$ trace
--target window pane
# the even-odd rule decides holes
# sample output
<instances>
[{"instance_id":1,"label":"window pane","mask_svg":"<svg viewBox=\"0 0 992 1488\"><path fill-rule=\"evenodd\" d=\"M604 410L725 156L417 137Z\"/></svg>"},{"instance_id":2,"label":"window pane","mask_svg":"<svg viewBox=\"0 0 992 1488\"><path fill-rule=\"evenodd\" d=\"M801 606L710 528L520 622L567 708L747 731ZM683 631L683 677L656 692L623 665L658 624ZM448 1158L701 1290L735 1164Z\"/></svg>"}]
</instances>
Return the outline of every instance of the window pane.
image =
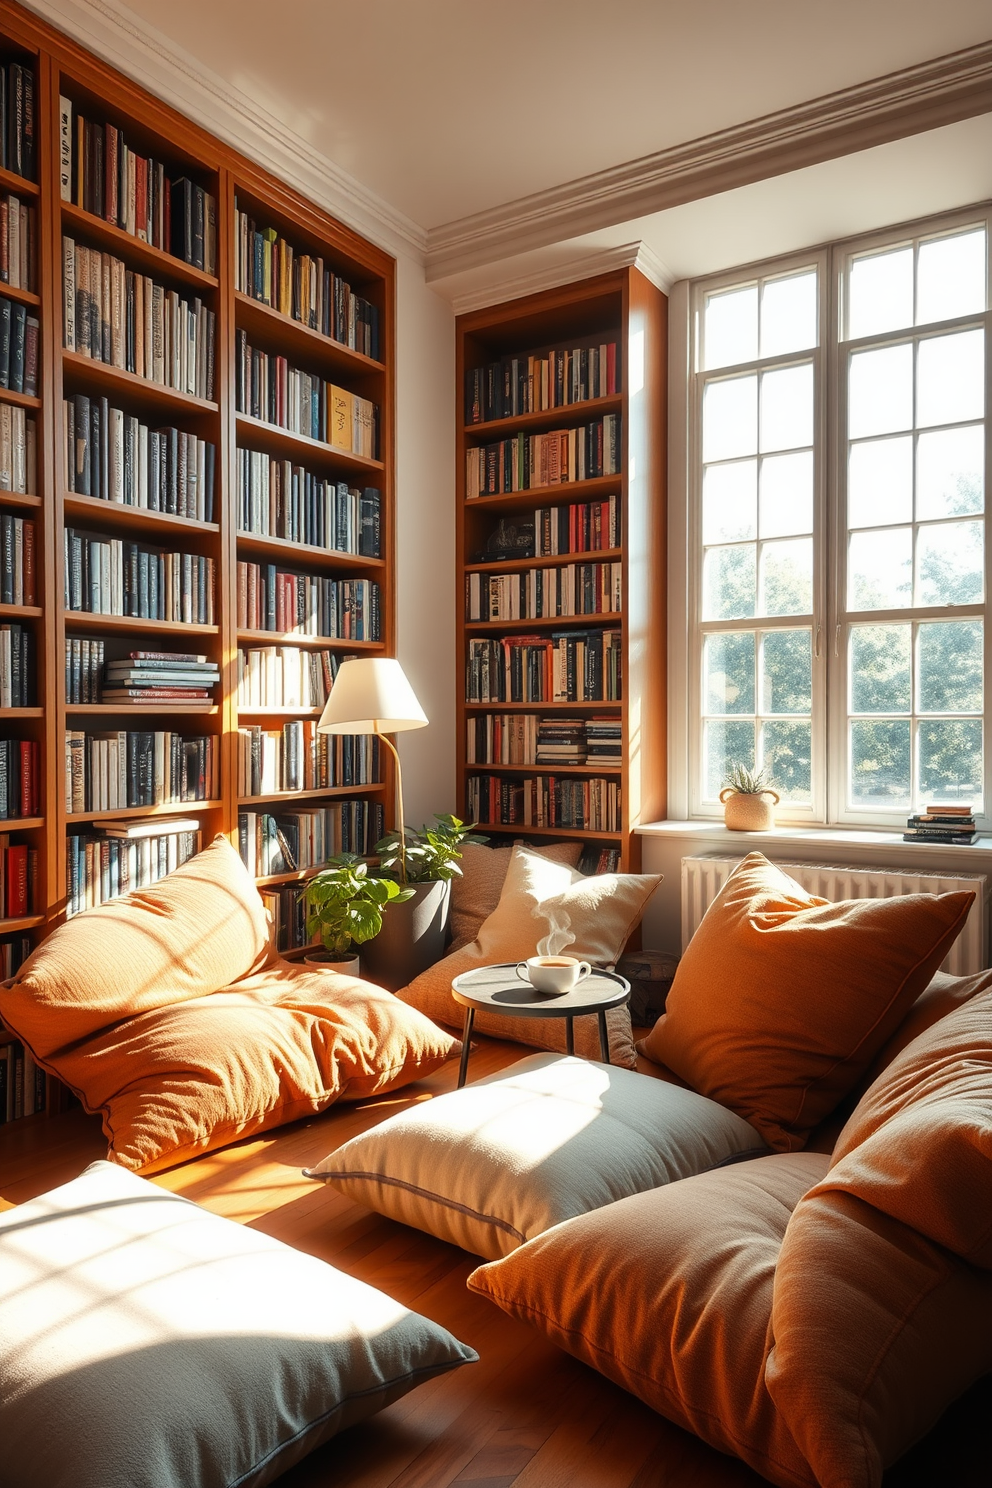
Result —
<instances>
[{"instance_id":1,"label":"window pane","mask_svg":"<svg viewBox=\"0 0 992 1488\"><path fill-rule=\"evenodd\" d=\"M918 261L917 302L917 325L983 311L986 307L986 246L984 229L934 240L920 245Z\"/></svg>"},{"instance_id":2,"label":"window pane","mask_svg":"<svg viewBox=\"0 0 992 1488\"><path fill-rule=\"evenodd\" d=\"M783 801L808 802L811 797L811 726L809 720L778 720L764 723L760 735L761 759L774 787Z\"/></svg>"},{"instance_id":3,"label":"window pane","mask_svg":"<svg viewBox=\"0 0 992 1488\"><path fill-rule=\"evenodd\" d=\"M760 447L762 451L798 448L813 445L813 371L811 363L763 374L761 382L761 414Z\"/></svg>"},{"instance_id":4,"label":"window pane","mask_svg":"<svg viewBox=\"0 0 992 1488\"><path fill-rule=\"evenodd\" d=\"M858 438L910 429L913 422L913 347L908 344L857 353L850 357L849 408L849 438Z\"/></svg>"},{"instance_id":5,"label":"window pane","mask_svg":"<svg viewBox=\"0 0 992 1488\"><path fill-rule=\"evenodd\" d=\"M850 727L851 771L851 798L853 806L878 806L885 810L908 808L910 799L910 724L908 720L854 720Z\"/></svg>"},{"instance_id":6,"label":"window pane","mask_svg":"<svg viewBox=\"0 0 992 1488\"><path fill-rule=\"evenodd\" d=\"M706 297L704 327L704 352L706 369L733 365L754 359L757 353L758 331L758 286L753 286L712 295Z\"/></svg>"},{"instance_id":7,"label":"window pane","mask_svg":"<svg viewBox=\"0 0 992 1488\"><path fill-rule=\"evenodd\" d=\"M706 713L754 714L755 637L752 632L709 636L705 644L704 665L706 701L705 708Z\"/></svg>"},{"instance_id":8,"label":"window pane","mask_svg":"<svg viewBox=\"0 0 992 1488\"><path fill-rule=\"evenodd\" d=\"M982 723L978 720L926 720L919 722L917 739L920 794L930 800L981 807L982 793Z\"/></svg>"},{"instance_id":9,"label":"window pane","mask_svg":"<svg viewBox=\"0 0 992 1488\"><path fill-rule=\"evenodd\" d=\"M757 450L757 376L751 375L743 377L707 383L703 401L703 461L707 462L754 454Z\"/></svg>"},{"instance_id":10,"label":"window pane","mask_svg":"<svg viewBox=\"0 0 992 1488\"><path fill-rule=\"evenodd\" d=\"M703 477L703 540L706 545L715 543L754 538L756 533L757 481L757 461L752 459L728 464L706 467Z\"/></svg>"},{"instance_id":11,"label":"window pane","mask_svg":"<svg viewBox=\"0 0 992 1488\"><path fill-rule=\"evenodd\" d=\"M813 546L810 537L762 544L760 565L759 613L766 616L806 614L812 612L812 580Z\"/></svg>"},{"instance_id":12,"label":"window pane","mask_svg":"<svg viewBox=\"0 0 992 1488\"><path fill-rule=\"evenodd\" d=\"M760 355L764 357L781 355L815 346L818 340L817 329L817 274L813 271L766 282L763 287L761 301Z\"/></svg>"},{"instance_id":13,"label":"window pane","mask_svg":"<svg viewBox=\"0 0 992 1488\"><path fill-rule=\"evenodd\" d=\"M848 283L849 310L848 315L848 336L852 339L909 326L913 324L913 248L901 248L896 250L857 258L851 264Z\"/></svg>"},{"instance_id":14,"label":"window pane","mask_svg":"<svg viewBox=\"0 0 992 1488\"><path fill-rule=\"evenodd\" d=\"M763 638L761 648L761 712L768 714L809 714L812 701L811 660L811 633L807 628L766 633Z\"/></svg>"},{"instance_id":15,"label":"window pane","mask_svg":"<svg viewBox=\"0 0 992 1488\"><path fill-rule=\"evenodd\" d=\"M918 639L918 711L928 713L948 713L981 712L983 707L983 628L980 620L944 622L920 624Z\"/></svg>"},{"instance_id":16,"label":"window pane","mask_svg":"<svg viewBox=\"0 0 992 1488\"><path fill-rule=\"evenodd\" d=\"M776 537L810 532L812 528L813 508L813 451L798 453L765 457L761 463L760 486L760 520L759 529L761 537Z\"/></svg>"},{"instance_id":17,"label":"window pane","mask_svg":"<svg viewBox=\"0 0 992 1488\"><path fill-rule=\"evenodd\" d=\"M852 628L850 640L850 708L853 713L909 713L911 709L911 661L912 627L905 625L856 626Z\"/></svg>"},{"instance_id":18,"label":"window pane","mask_svg":"<svg viewBox=\"0 0 992 1488\"><path fill-rule=\"evenodd\" d=\"M983 599L983 521L971 521L920 527L917 546L918 582L918 604L929 605L977 603Z\"/></svg>"},{"instance_id":19,"label":"window pane","mask_svg":"<svg viewBox=\"0 0 992 1488\"><path fill-rule=\"evenodd\" d=\"M755 731L753 721L734 720L706 722L704 729L704 786L706 800L716 801L724 784L726 775L733 765L741 764L750 769L754 769L755 747Z\"/></svg>"},{"instance_id":20,"label":"window pane","mask_svg":"<svg viewBox=\"0 0 992 1488\"><path fill-rule=\"evenodd\" d=\"M856 533L850 537L849 550L848 608L852 610L890 609L908 606L912 600L912 528L899 528L885 531Z\"/></svg>"},{"instance_id":21,"label":"window pane","mask_svg":"<svg viewBox=\"0 0 992 1488\"><path fill-rule=\"evenodd\" d=\"M705 555L703 582L703 619L733 619L753 617L755 610L756 572L756 558L754 545L743 545L710 549Z\"/></svg>"},{"instance_id":22,"label":"window pane","mask_svg":"<svg viewBox=\"0 0 992 1488\"><path fill-rule=\"evenodd\" d=\"M924 339L919 344L917 374L917 425L922 426L982 418L984 410L984 333L979 329L958 334Z\"/></svg>"},{"instance_id":23,"label":"window pane","mask_svg":"<svg viewBox=\"0 0 992 1488\"><path fill-rule=\"evenodd\" d=\"M912 436L904 436L851 445L849 460L848 503L848 525L853 528L885 525L912 520Z\"/></svg>"},{"instance_id":24,"label":"window pane","mask_svg":"<svg viewBox=\"0 0 992 1488\"><path fill-rule=\"evenodd\" d=\"M917 517L921 519L968 515L982 512L984 507L984 429L980 424L967 427L924 433L919 436L917 452Z\"/></svg>"}]
</instances>

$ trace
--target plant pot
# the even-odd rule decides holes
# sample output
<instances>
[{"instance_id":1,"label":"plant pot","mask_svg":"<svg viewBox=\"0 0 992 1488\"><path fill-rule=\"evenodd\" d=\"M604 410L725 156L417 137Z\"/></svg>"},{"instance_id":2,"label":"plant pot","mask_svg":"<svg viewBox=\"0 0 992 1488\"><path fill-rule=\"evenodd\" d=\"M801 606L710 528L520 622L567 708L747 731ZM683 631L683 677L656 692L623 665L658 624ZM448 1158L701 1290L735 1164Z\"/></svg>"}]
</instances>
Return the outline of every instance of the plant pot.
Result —
<instances>
[{"instance_id":1,"label":"plant pot","mask_svg":"<svg viewBox=\"0 0 992 1488\"><path fill-rule=\"evenodd\" d=\"M304 964L312 969L334 972L341 975L357 977L361 975L360 960L359 956L355 955L336 960L329 951L313 948L304 958Z\"/></svg>"},{"instance_id":2,"label":"plant pot","mask_svg":"<svg viewBox=\"0 0 992 1488\"><path fill-rule=\"evenodd\" d=\"M774 827L774 805L778 804L780 798L774 790L766 790L756 794L738 792L727 786L720 794L720 801L724 804L725 824L728 829L738 831L768 831Z\"/></svg>"},{"instance_id":3,"label":"plant pot","mask_svg":"<svg viewBox=\"0 0 992 1488\"><path fill-rule=\"evenodd\" d=\"M414 891L413 897L402 903L392 903L384 907L382 929L378 935L364 944L362 954L365 976L391 992L405 985L444 955L450 909L450 880L422 882L410 886Z\"/></svg>"}]
</instances>

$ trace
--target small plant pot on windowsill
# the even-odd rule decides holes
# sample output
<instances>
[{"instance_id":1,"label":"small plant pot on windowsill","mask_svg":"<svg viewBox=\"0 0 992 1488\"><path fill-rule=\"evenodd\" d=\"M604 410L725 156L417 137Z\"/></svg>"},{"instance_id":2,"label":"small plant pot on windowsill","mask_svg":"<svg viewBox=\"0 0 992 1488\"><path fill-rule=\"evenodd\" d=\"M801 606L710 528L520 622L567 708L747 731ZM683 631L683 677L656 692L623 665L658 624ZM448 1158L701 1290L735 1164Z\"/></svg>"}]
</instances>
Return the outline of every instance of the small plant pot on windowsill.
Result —
<instances>
[{"instance_id":1,"label":"small plant pot on windowsill","mask_svg":"<svg viewBox=\"0 0 992 1488\"><path fill-rule=\"evenodd\" d=\"M768 831L774 828L774 806L779 803L780 797L774 790L765 789L757 793L740 792L728 786L721 791L719 799L724 806L725 825L731 831Z\"/></svg>"},{"instance_id":2,"label":"small plant pot on windowsill","mask_svg":"<svg viewBox=\"0 0 992 1488\"><path fill-rule=\"evenodd\" d=\"M357 977L361 976L360 959L358 955L353 955L339 959L327 951L313 946L304 957L304 964L311 969L328 971L343 975Z\"/></svg>"}]
</instances>

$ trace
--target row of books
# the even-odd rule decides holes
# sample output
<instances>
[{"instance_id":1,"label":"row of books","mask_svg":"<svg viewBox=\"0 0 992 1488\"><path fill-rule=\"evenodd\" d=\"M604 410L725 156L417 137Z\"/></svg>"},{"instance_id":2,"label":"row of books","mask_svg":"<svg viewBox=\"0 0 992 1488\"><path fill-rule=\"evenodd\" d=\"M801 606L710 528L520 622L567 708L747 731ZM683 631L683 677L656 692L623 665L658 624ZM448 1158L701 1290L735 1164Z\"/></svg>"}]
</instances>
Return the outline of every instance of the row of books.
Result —
<instances>
[{"instance_id":1,"label":"row of books","mask_svg":"<svg viewBox=\"0 0 992 1488\"><path fill-rule=\"evenodd\" d=\"M619 547L621 542L620 505L618 496L612 495L602 501L588 502L536 509L534 514L535 556L551 556L568 553L605 550Z\"/></svg>"},{"instance_id":2,"label":"row of books","mask_svg":"<svg viewBox=\"0 0 992 1488\"><path fill-rule=\"evenodd\" d=\"M127 540L95 538L90 533L67 528L64 533L65 609L72 611L163 620L183 624L215 624L215 560L201 555L169 552Z\"/></svg>"},{"instance_id":3,"label":"row of books","mask_svg":"<svg viewBox=\"0 0 992 1488\"><path fill-rule=\"evenodd\" d=\"M220 798L220 740L215 736L188 737L168 731L117 731L88 734L81 730L67 730L65 738L65 810L71 814L147 807Z\"/></svg>"},{"instance_id":4,"label":"row of books","mask_svg":"<svg viewBox=\"0 0 992 1488\"><path fill-rule=\"evenodd\" d=\"M79 394L64 401L64 442L67 491L129 506L209 522L214 520L216 450L213 444L173 426L154 430L136 417L110 405L107 398Z\"/></svg>"},{"instance_id":5,"label":"row of books","mask_svg":"<svg viewBox=\"0 0 992 1488\"><path fill-rule=\"evenodd\" d=\"M278 887L261 888L259 893L271 922L273 940L276 950L280 953L302 948L312 943L312 938L306 934L307 912L302 887L291 884Z\"/></svg>"},{"instance_id":6,"label":"row of books","mask_svg":"<svg viewBox=\"0 0 992 1488\"><path fill-rule=\"evenodd\" d=\"M560 567L539 568L503 575L474 572L466 573L466 618L470 621L516 620L613 613L621 610L623 566L620 562L567 564Z\"/></svg>"},{"instance_id":7,"label":"row of books","mask_svg":"<svg viewBox=\"0 0 992 1488\"><path fill-rule=\"evenodd\" d=\"M299 252L273 228L261 228L239 207L235 204L235 288L287 316L375 360L379 360L379 308L353 291L349 283L329 269L322 257Z\"/></svg>"},{"instance_id":8,"label":"row of books","mask_svg":"<svg viewBox=\"0 0 992 1488\"><path fill-rule=\"evenodd\" d=\"M36 141L35 92L35 78L32 66L11 61L0 63L0 164L7 170L31 180L35 180Z\"/></svg>"},{"instance_id":9,"label":"row of books","mask_svg":"<svg viewBox=\"0 0 992 1488\"><path fill-rule=\"evenodd\" d=\"M15 935L3 938L0 942L0 981L12 977L32 952L32 945L29 935Z\"/></svg>"},{"instance_id":10,"label":"row of books","mask_svg":"<svg viewBox=\"0 0 992 1488\"><path fill-rule=\"evenodd\" d=\"M36 603L36 525L34 520L18 517L4 511L0 516L0 603L17 605L32 606Z\"/></svg>"},{"instance_id":11,"label":"row of books","mask_svg":"<svg viewBox=\"0 0 992 1488\"><path fill-rule=\"evenodd\" d=\"M381 557L382 492L372 486L361 489L313 475L303 467L259 452L239 448L237 452L238 490L238 531L244 534L276 538L313 547L368 557Z\"/></svg>"},{"instance_id":12,"label":"row of books","mask_svg":"<svg viewBox=\"0 0 992 1488\"><path fill-rule=\"evenodd\" d=\"M315 650L286 646L266 646L239 650L237 699L239 708L245 710L268 708L318 709L324 706L341 662L350 658L328 650Z\"/></svg>"},{"instance_id":13,"label":"row of books","mask_svg":"<svg viewBox=\"0 0 992 1488\"><path fill-rule=\"evenodd\" d=\"M10 833L0 833L0 920L18 918L34 913L38 898L38 850L23 843L12 843Z\"/></svg>"},{"instance_id":14,"label":"row of books","mask_svg":"<svg viewBox=\"0 0 992 1488\"><path fill-rule=\"evenodd\" d=\"M131 652L127 656L105 663L100 701L121 706L134 706L182 703L210 704L213 689L220 681L219 667L205 656L190 653Z\"/></svg>"},{"instance_id":15,"label":"row of books","mask_svg":"<svg viewBox=\"0 0 992 1488\"><path fill-rule=\"evenodd\" d=\"M35 707L35 673L36 645L34 633L30 627L12 622L0 622L0 709Z\"/></svg>"},{"instance_id":16,"label":"row of books","mask_svg":"<svg viewBox=\"0 0 992 1488\"><path fill-rule=\"evenodd\" d=\"M970 845L979 840L972 806L933 804L925 807L925 812L909 816L903 841L950 845Z\"/></svg>"},{"instance_id":17,"label":"row of books","mask_svg":"<svg viewBox=\"0 0 992 1488\"><path fill-rule=\"evenodd\" d=\"M215 314L197 297L183 296L146 276L130 271L121 259L78 244L68 236L63 237L64 346L69 350L191 396L212 401L214 385Z\"/></svg>"},{"instance_id":18,"label":"row of books","mask_svg":"<svg viewBox=\"0 0 992 1488\"><path fill-rule=\"evenodd\" d=\"M16 739L0 739L0 820L37 817L41 810L41 746L36 740Z\"/></svg>"},{"instance_id":19,"label":"row of books","mask_svg":"<svg viewBox=\"0 0 992 1488\"><path fill-rule=\"evenodd\" d=\"M105 658L105 641L97 639L75 637L66 639L64 645L65 673L65 703L75 705L99 703L101 699L103 669Z\"/></svg>"},{"instance_id":20,"label":"row of books","mask_svg":"<svg viewBox=\"0 0 992 1488\"><path fill-rule=\"evenodd\" d=\"M469 819L480 824L503 824L527 827L616 832L622 830L620 782L606 777L585 779L544 775L519 780L501 776L473 775L468 778L466 807Z\"/></svg>"},{"instance_id":21,"label":"row of books","mask_svg":"<svg viewBox=\"0 0 992 1488\"><path fill-rule=\"evenodd\" d=\"M42 1112L46 1109L47 1095L47 1073L37 1065L29 1050L19 1041L13 1039L0 1045L0 1124Z\"/></svg>"},{"instance_id":22,"label":"row of books","mask_svg":"<svg viewBox=\"0 0 992 1488\"><path fill-rule=\"evenodd\" d=\"M379 740L371 735L330 735L316 732L316 720L288 720L281 728L267 730L257 726L238 728L238 793L243 798L292 791L314 790L374 784L380 782Z\"/></svg>"},{"instance_id":23,"label":"row of books","mask_svg":"<svg viewBox=\"0 0 992 1488\"><path fill-rule=\"evenodd\" d=\"M585 844L578 865L579 871L587 876L604 873L615 873L620 870L621 852L619 848L608 846L595 842Z\"/></svg>"},{"instance_id":24,"label":"row of books","mask_svg":"<svg viewBox=\"0 0 992 1488\"><path fill-rule=\"evenodd\" d=\"M329 857L345 852L363 856L371 854L384 833L384 811L381 803L353 797L317 810L278 814L239 811L238 820L240 854L249 871L259 878L293 872L325 863Z\"/></svg>"},{"instance_id":25,"label":"row of books","mask_svg":"<svg viewBox=\"0 0 992 1488\"><path fill-rule=\"evenodd\" d=\"M612 414L578 427L530 435L522 433L497 442L469 448L466 453L466 498L471 499L486 495L524 491L544 486L620 474L621 465L620 416Z\"/></svg>"},{"instance_id":26,"label":"row of books","mask_svg":"<svg viewBox=\"0 0 992 1488\"><path fill-rule=\"evenodd\" d=\"M239 629L358 640L380 640L381 594L378 582L361 579L334 579L277 569L276 565L242 561L237 563L237 624Z\"/></svg>"},{"instance_id":27,"label":"row of books","mask_svg":"<svg viewBox=\"0 0 992 1488\"><path fill-rule=\"evenodd\" d=\"M39 322L23 303L11 301L7 296L0 296L0 388L34 397L38 390Z\"/></svg>"},{"instance_id":28,"label":"row of books","mask_svg":"<svg viewBox=\"0 0 992 1488\"><path fill-rule=\"evenodd\" d=\"M621 696L621 633L618 628L555 633L551 636L521 635L469 639L466 681L466 701L470 703L537 703L548 702L619 701Z\"/></svg>"},{"instance_id":29,"label":"row of books","mask_svg":"<svg viewBox=\"0 0 992 1488\"><path fill-rule=\"evenodd\" d=\"M374 458L378 456L378 410L372 402L337 386L318 375L292 367L286 358L251 346L243 329L237 332L235 370L236 411L324 443L343 452Z\"/></svg>"},{"instance_id":30,"label":"row of books","mask_svg":"<svg viewBox=\"0 0 992 1488\"><path fill-rule=\"evenodd\" d=\"M543 356L513 354L467 372L465 422L474 424L567 406L594 398L613 396L618 392L617 345L615 341L584 347L550 350Z\"/></svg>"},{"instance_id":31,"label":"row of books","mask_svg":"<svg viewBox=\"0 0 992 1488\"><path fill-rule=\"evenodd\" d=\"M104 824L99 832L67 835L66 880L67 918L134 890L148 887L179 867L201 849L198 822L190 821L179 827L157 820L143 825L151 829L148 835L134 837L130 835L131 824Z\"/></svg>"},{"instance_id":32,"label":"row of books","mask_svg":"<svg viewBox=\"0 0 992 1488\"><path fill-rule=\"evenodd\" d=\"M116 227L213 275L216 269L216 199L187 177L171 181L162 163L130 149L121 130L110 124L100 124L84 117L66 96L60 97L60 196Z\"/></svg>"},{"instance_id":33,"label":"row of books","mask_svg":"<svg viewBox=\"0 0 992 1488\"><path fill-rule=\"evenodd\" d=\"M24 409L4 402L0 404L0 489L17 493L38 494L37 468L37 431L35 419L27 415Z\"/></svg>"},{"instance_id":34,"label":"row of books","mask_svg":"<svg viewBox=\"0 0 992 1488\"><path fill-rule=\"evenodd\" d=\"M15 194L0 194L0 282L36 293L36 209L20 200Z\"/></svg>"},{"instance_id":35,"label":"row of books","mask_svg":"<svg viewBox=\"0 0 992 1488\"><path fill-rule=\"evenodd\" d=\"M552 715L544 717L525 713L469 715L466 723L467 739L466 760L469 765L481 764L515 766L562 764L582 765L588 761L604 765L622 763L622 724L617 715L593 715L586 718Z\"/></svg>"}]
</instances>

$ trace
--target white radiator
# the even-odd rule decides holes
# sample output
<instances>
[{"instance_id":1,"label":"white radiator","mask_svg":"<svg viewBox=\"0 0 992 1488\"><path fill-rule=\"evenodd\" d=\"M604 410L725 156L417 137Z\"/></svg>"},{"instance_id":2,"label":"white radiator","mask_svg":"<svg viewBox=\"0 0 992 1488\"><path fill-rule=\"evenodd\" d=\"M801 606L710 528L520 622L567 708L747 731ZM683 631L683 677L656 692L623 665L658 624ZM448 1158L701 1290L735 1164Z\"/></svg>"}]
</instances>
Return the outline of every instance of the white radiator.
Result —
<instances>
[{"instance_id":1,"label":"white radiator","mask_svg":"<svg viewBox=\"0 0 992 1488\"><path fill-rule=\"evenodd\" d=\"M864 898L883 898L912 893L938 893L975 890L977 897L963 929L942 965L940 970L960 977L982 970L986 964L985 906L987 883L985 875L942 875L802 863L776 862L779 866L810 893L831 901ZM682 946L684 950L707 909L741 858L702 855L682 858Z\"/></svg>"}]
</instances>

